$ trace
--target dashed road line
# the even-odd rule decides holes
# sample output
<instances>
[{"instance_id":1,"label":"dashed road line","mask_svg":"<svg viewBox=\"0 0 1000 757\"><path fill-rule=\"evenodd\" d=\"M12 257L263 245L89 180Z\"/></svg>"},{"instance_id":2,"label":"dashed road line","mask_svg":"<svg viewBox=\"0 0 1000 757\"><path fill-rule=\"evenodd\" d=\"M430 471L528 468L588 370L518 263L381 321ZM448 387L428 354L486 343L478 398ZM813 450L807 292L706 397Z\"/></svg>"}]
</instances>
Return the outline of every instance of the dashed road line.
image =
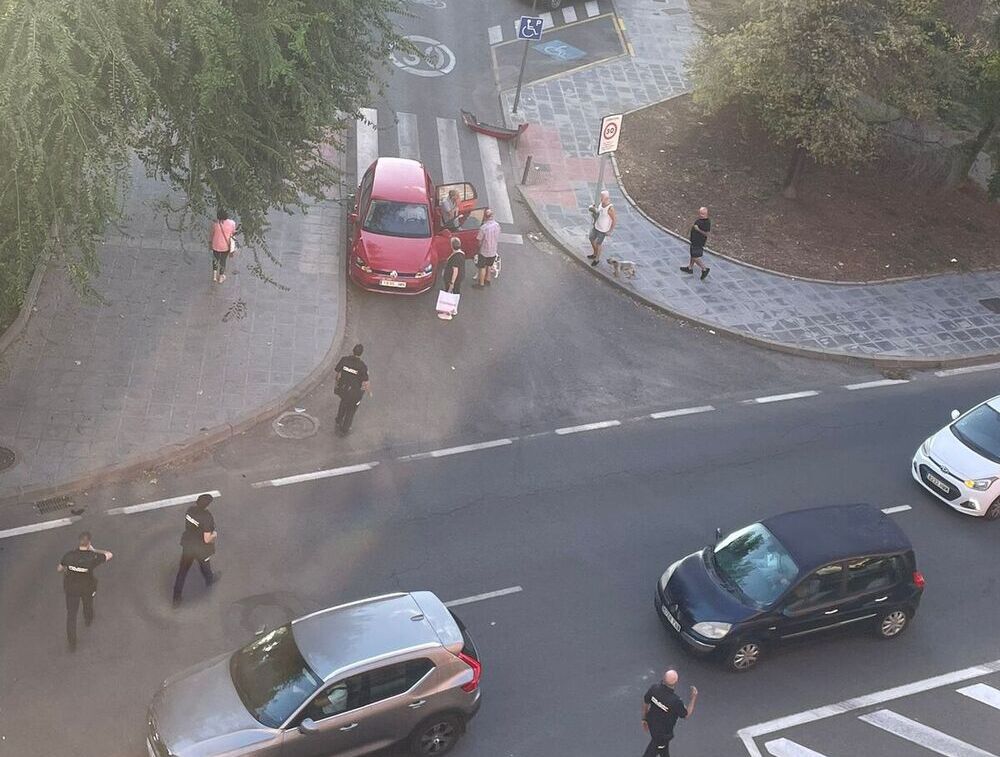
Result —
<instances>
[{"instance_id":1,"label":"dashed road line","mask_svg":"<svg viewBox=\"0 0 1000 757\"><path fill-rule=\"evenodd\" d=\"M359 112L366 123L359 120L357 124L356 139L357 176L359 182L364 173L370 165L378 156L378 111L371 108L361 108Z\"/></svg>"},{"instance_id":2,"label":"dashed road line","mask_svg":"<svg viewBox=\"0 0 1000 757\"><path fill-rule=\"evenodd\" d=\"M596 16L600 14L600 9L597 0L588 0L585 4L585 9L588 17L592 17Z\"/></svg>"},{"instance_id":3,"label":"dashed road line","mask_svg":"<svg viewBox=\"0 0 1000 757\"><path fill-rule=\"evenodd\" d=\"M0 539L8 538L26 534L68 526L80 520L80 516L73 516L8 529L4 530L0 530Z\"/></svg>"},{"instance_id":4,"label":"dashed road line","mask_svg":"<svg viewBox=\"0 0 1000 757\"><path fill-rule=\"evenodd\" d=\"M506 181L497 140L484 134L476 134L484 176L484 182L489 203L494 212L497 222L503 224L512 224L514 221L512 209L506 185Z\"/></svg>"},{"instance_id":5,"label":"dashed road line","mask_svg":"<svg viewBox=\"0 0 1000 757\"><path fill-rule=\"evenodd\" d=\"M503 41L503 35L502 26L496 25L488 28L489 42L492 45L496 45Z\"/></svg>"},{"instance_id":6,"label":"dashed road line","mask_svg":"<svg viewBox=\"0 0 1000 757\"><path fill-rule=\"evenodd\" d=\"M911 743L947 757L998 757L993 754L945 733L887 709L883 709L860 716L859 719Z\"/></svg>"},{"instance_id":7,"label":"dashed road line","mask_svg":"<svg viewBox=\"0 0 1000 757\"><path fill-rule=\"evenodd\" d=\"M499 239L500 242L510 244L523 245L524 241L521 234L501 232Z\"/></svg>"},{"instance_id":8,"label":"dashed road line","mask_svg":"<svg viewBox=\"0 0 1000 757\"><path fill-rule=\"evenodd\" d=\"M437 117L436 125L440 150L440 157L442 173L442 182L447 183L456 183L464 181L464 173L460 155L460 144L456 120Z\"/></svg>"},{"instance_id":9,"label":"dashed road line","mask_svg":"<svg viewBox=\"0 0 1000 757\"><path fill-rule=\"evenodd\" d=\"M879 380L847 385L846 384L843 388L849 391L863 390L873 388L909 383L909 379L882 379L884 380Z\"/></svg>"},{"instance_id":10,"label":"dashed road line","mask_svg":"<svg viewBox=\"0 0 1000 757\"><path fill-rule=\"evenodd\" d=\"M214 498L221 497L221 492L217 490L213 490L205 492L201 492L127 506L108 509L106 515L115 515L130 514L195 502L200 495L204 493L210 494Z\"/></svg>"},{"instance_id":11,"label":"dashed road line","mask_svg":"<svg viewBox=\"0 0 1000 757\"><path fill-rule=\"evenodd\" d=\"M1000 363L989 363L991 364L976 365L950 369L941 370L934 373L935 377L945 377L1000 369Z\"/></svg>"},{"instance_id":12,"label":"dashed road line","mask_svg":"<svg viewBox=\"0 0 1000 757\"><path fill-rule=\"evenodd\" d=\"M740 404L766 404L804 398L818 396L821 392L812 390L761 397L745 400Z\"/></svg>"},{"instance_id":13,"label":"dashed road line","mask_svg":"<svg viewBox=\"0 0 1000 757\"><path fill-rule=\"evenodd\" d=\"M575 23L578 19L575 7L571 5L567 5L561 9L564 20L566 24Z\"/></svg>"},{"instance_id":14,"label":"dashed road line","mask_svg":"<svg viewBox=\"0 0 1000 757\"><path fill-rule=\"evenodd\" d=\"M622 424L619 420L610 420L569 427L560 428L555 430L555 434L560 435L566 435L590 431L619 426Z\"/></svg>"},{"instance_id":15,"label":"dashed road line","mask_svg":"<svg viewBox=\"0 0 1000 757\"><path fill-rule=\"evenodd\" d=\"M258 482L251 484L252 488L279 487L303 482L347 475L370 470L378 465L377 461L365 463L295 475Z\"/></svg>"},{"instance_id":16,"label":"dashed road line","mask_svg":"<svg viewBox=\"0 0 1000 757\"><path fill-rule=\"evenodd\" d=\"M652 413L647 417L656 420L691 415L714 411L716 409L711 405L692 407Z\"/></svg>"},{"instance_id":17,"label":"dashed road line","mask_svg":"<svg viewBox=\"0 0 1000 757\"><path fill-rule=\"evenodd\" d=\"M887 515L892 514L908 511L913 508L909 505L902 505L898 506L894 506L890 507L882 508L882 512Z\"/></svg>"},{"instance_id":18,"label":"dashed road line","mask_svg":"<svg viewBox=\"0 0 1000 757\"><path fill-rule=\"evenodd\" d=\"M444 603L446 607L454 607L473 603L516 593L523 591L522 586L514 586L508 588L449 601Z\"/></svg>"},{"instance_id":19,"label":"dashed road line","mask_svg":"<svg viewBox=\"0 0 1000 757\"><path fill-rule=\"evenodd\" d=\"M505 438L448 448L446 448L404 456L397 458L400 461L413 461L425 459L439 458L471 452L511 445L517 439L516 438Z\"/></svg>"},{"instance_id":20,"label":"dashed road line","mask_svg":"<svg viewBox=\"0 0 1000 757\"><path fill-rule=\"evenodd\" d=\"M551 29L554 25L554 23L551 12L543 12L538 14L541 19L543 20L542 29L545 30Z\"/></svg>"},{"instance_id":21,"label":"dashed road line","mask_svg":"<svg viewBox=\"0 0 1000 757\"><path fill-rule=\"evenodd\" d=\"M979 683L964 688L956 689L958 693L994 708L1000 711L1000 690L986 684Z\"/></svg>"},{"instance_id":22,"label":"dashed road line","mask_svg":"<svg viewBox=\"0 0 1000 757\"><path fill-rule=\"evenodd\" d=\"M825 757L825 755L802 746L785 738L781 738L766 743L765 747L773 757Z\"/></svg>"}]
</instances>

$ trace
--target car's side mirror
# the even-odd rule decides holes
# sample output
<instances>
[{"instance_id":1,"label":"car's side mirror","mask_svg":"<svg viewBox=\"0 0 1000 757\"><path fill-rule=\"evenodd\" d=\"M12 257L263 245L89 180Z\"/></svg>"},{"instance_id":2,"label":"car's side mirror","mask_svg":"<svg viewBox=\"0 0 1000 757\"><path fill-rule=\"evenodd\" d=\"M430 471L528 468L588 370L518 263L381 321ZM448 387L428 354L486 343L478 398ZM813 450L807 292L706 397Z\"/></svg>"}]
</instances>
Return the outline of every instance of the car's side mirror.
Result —
<instances>
[{"instance_id":1,"label":"car's side mirror","mask_svg":"<svg viewBox=\"0 0 1000 757\"><path fill-rule=\"evenodd\" d=\"M951 418L953 421L958 419L959 418L961 414L959 410L955 409L954 408L951 412Z\"/></svg>"},{"instance_id":2,"label":"car's side mirror","mask_svg":"<svg viewBox=\"0 0 1000 757\"><path fill-rule=\"evenodd\" d=\"M299 732L304 735L310 735L318 732L319 728L315 721L310 718L306 718L299 724L298 728Z\"/></svg>"},{"instance_id":3,"label":"car's side mirror","mask_svg":"<svg viewBox=\"0 0 1000 757\"><path fill-rule=\"evenodd\" d=\"M721 528L716 528L715 531L715 542L718 543L722 538L722 533Z\"/></svg>"}]
</instances>

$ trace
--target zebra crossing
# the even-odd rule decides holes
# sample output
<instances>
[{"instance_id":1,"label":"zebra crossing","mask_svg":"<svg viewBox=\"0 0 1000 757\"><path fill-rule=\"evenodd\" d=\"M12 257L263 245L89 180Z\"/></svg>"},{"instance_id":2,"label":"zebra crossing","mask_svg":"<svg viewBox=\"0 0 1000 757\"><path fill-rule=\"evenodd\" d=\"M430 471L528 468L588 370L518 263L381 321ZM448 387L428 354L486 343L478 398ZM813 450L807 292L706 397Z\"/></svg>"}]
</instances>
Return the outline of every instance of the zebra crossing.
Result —
<instances>
[{"instance_id":1,"label":"zebra crossing","mask_svg":"<svg viewBox=\"0 0 1000 757\"><path fill-rule=\"evenodd\" d=\"M751 757L844 757L861 754L880 757L927 754L937 754L949 757L1000 757L1000 659L993 662L781 718L739 730L738 734Z\"/></svg>"},{"instance_id":2,"label":"zebra crossing","mask_svg":"<svg viewBox=\"0 0 1000 757\"><path fill-rule=\"evenodd\" d=\"M537 14L543 21L543 32L562 26L614 12L609 0L587 0L574 4L567 4L556 10L549 12L542 12ZM508 24L491 26L488 30L489 45L494 45L517 39L518 19L512 19Z\"/></svg>"}]
</instances>

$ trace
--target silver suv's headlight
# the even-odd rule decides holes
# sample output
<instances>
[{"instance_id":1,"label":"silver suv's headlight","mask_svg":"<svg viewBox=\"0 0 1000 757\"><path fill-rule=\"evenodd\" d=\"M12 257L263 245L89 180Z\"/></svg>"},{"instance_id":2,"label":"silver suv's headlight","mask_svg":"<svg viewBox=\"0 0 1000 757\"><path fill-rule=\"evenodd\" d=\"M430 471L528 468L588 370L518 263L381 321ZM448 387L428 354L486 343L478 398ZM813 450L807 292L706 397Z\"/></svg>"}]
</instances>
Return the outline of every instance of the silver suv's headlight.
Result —
<instances>
[{"instance_id":1,"label":"silver suv's headlight","mask_svg":"<svg viewBox=\"0 0 1000 757\"><path fill-rule=\"evenodd\" d=\"M694 632L706 638L715 639L720 639L726 636L732 628L731 624L722 622L701 622L694 625L692 629Z\"/></svg>"},{"instance_id":2,"label":"silver suv's headlight","mask_svg":"<svg viewBox=\"0 0 1000 757\"><path fill-rule=\"evenodd\" d=\"M996 482L997 478L995 477L975 480L968 480L964 481L965 485L969 488L979 491L986 491Z\"/></svg>"}]
</instances>

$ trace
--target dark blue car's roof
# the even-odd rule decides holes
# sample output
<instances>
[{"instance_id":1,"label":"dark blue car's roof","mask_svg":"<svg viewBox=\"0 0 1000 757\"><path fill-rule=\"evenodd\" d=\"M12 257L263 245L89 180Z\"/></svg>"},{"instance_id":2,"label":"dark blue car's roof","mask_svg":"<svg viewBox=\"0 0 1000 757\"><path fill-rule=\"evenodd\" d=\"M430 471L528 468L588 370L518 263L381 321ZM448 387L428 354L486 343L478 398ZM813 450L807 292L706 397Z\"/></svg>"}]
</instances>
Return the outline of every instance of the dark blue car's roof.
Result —
<instances>
[{"instance_id":1,"label":"dark blue car's roof","mask_svg":"<svg viewBox=\"0 0 1000 757\"><path fill-rule=\"evenodd\" d=\"M878 509L868 504L852 504L831 506L800 510L784 513L766 519L761 522L784 546L802 571L809 571L833 562L859 556L902 552L912 549L910 541L894 521Z\"/></svg>"}]
</instances>

